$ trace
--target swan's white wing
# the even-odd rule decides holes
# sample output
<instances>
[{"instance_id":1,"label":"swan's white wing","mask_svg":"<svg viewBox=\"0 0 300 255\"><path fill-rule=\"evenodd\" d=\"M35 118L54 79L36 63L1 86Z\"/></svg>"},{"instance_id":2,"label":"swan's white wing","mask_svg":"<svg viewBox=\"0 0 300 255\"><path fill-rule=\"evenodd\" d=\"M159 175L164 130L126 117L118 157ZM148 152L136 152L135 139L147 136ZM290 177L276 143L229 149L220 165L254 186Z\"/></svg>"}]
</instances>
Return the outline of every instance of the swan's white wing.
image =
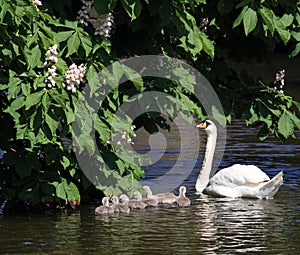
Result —
<instances>
[{"instance_id":1,"label":"swan's white wing","mask_svg":"<svg viewBox=\"0 0 300 255\"><path fill-rule=\"evenodd\" d=\"M246 165L236 164L230 167L226 168L225 168L216 173L209 181L210 185L217 186L223 186L232 188L238 186L248 184L258 183L270 180L270 178L263 172L257 167L253 165Z\"/></svg>"}]
</instances>

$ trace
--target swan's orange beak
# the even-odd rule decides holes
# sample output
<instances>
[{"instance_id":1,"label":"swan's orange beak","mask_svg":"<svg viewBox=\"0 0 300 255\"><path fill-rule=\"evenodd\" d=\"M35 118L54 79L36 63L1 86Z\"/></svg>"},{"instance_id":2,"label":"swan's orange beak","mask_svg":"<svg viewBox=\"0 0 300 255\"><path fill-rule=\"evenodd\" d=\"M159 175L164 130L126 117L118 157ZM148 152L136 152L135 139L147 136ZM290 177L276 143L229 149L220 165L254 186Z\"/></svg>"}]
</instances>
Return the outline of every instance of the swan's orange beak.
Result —
<instances>
[{"instance_id":1,"label":"swan's orange beak","mask_svg":"<svg viewBox=\"0 0 300 255\"><path fill-rule=\"evenodd\" d=\"M206 122L203 122L199 124L195 127L197 127L203 129L205 129L207 126Z\"/></svg>"}]
</instances>

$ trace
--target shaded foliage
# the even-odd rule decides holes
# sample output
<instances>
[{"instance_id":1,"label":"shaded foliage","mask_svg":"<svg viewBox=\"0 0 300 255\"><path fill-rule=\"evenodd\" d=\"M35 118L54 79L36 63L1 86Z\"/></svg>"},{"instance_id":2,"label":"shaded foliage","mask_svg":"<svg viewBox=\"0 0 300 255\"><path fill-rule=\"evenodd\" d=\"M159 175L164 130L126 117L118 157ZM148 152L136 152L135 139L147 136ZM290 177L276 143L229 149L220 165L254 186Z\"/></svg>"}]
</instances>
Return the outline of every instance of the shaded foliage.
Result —
<instances>
[{"instance_id":1,"label":"shaded foliage","mask_svg":"<svg viewBox=\"0 0 300 255\"><path fill-rule=\"evenodd\" d=\"M293 137L295 129L300 129L300 104L287 95L274 91L272 82L268 83L249 77L245 71L238 73L226 65L223 52L226 52L228 58L238 62L252 57L260 60L281 48L285 48L291 58L298 56L300 49L300 15L297 0L285 1L265 0L246 0L242 1L228 0L213 1L197 0L190 1L180 0L175 1L161 0L115 0L95 1L94 10L101 16L112 12L115 18L114 32L109 40L94 34L95 28L91 23L86 27L81 27L76 20L77 13L83 4L79 1L44 1L42 6L35 7L30 0L0 0L0 32L1 36L0 49L1 70L0 101L0 117L1 121L0 134L0 146L3 156L0 162L0 194L3 200L29 200L35 203L62 199L73 204L91 197L94 187L81 170L74 153L72 145L72 124L75 117L76 106L85 84L78 85L76 91L66 89L66 74L73 62L78 65L83 63L86 69L85 78L93 90L94 75L116 60L130 56L150 54L159 54L184 60L199 70L213 85L223 105L227 121L230 122L232 114L244 118L247 125L256 125L260 127L259 139L266 139L270 133L282 140ZM115 175L117 182L115 187L101 185L96 188L107 194L119 193L127 190L130 185L138 188L137 180L143 176L143 171L135 162L133 156L126 149L118 150L109 143L112 129L117 129L132 138L134 134L131 128L133 120L124 118L118 121L118 127L112 125L117 108L130 97L144 91L163 91L179 99L197 117L205 118L205 112L200 110L199 102L194 102L193 91L186 91L181 85L160 79L144 79L138 77L113 90L102 104L94 124L97 135L96 141L100 153L110 168L105 175ZM139 128L143 124L148 132L155 132L158 126L168 128L161 116L156 113L148 113L135 121ZM130 75L131 70L116 65L111 76L117 84L122 76ZM58 46L57 61L45 63L48 50L54 45ZM94 153L92 144L84 144L81 138L79 145L83 153ZM49 68L55 66L54 87L49 87ZM171 116L174 111L170 103L166 108ZM89 130L85 129L82 135L90 136ZM101 24L100 16L96 22Z\"/></svg>"}]
</instances>

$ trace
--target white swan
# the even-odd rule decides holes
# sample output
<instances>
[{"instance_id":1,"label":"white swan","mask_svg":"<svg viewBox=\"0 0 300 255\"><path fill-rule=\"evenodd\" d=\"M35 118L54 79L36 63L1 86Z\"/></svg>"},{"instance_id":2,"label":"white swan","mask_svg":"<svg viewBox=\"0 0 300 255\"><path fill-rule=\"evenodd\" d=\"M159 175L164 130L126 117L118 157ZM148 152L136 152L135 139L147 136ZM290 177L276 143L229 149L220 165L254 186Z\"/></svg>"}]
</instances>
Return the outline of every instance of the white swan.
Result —
<instances>
[{"instance_id":1,"label":"white swan","mask_svg":"<svg viewBox=\"0 0 300 255\"><path fill-rule=\"evenodd\" d=\"M222 169L218 172L210 179L209 178L212 166L214 152L216 147L217 131L216 125L211 120L207 120L197 125L197 127L206 130L207 138L206 150L201 172L200 173L196 182L196 191L214 195L234 198L241 197L266 199L271 198L276 194L283 181L283 175L282 171L270 180L268 176L257 167L253 165L244 165L236 164L230 167Z\"/></svg>"},{"instance_id":2,"label":"white swan","mask_svg":"<svg viewBox=\"0 0 300 255\"><path fill-rule=\"evenodd\" d=\"M179 196L176 198L175 203L176 204L179 206L185 207L183 206L189 206L191 203L190 199L185 196L186 192L186 188L185 186L181 186L179 189Z\"/></svg>"}]
</instances>

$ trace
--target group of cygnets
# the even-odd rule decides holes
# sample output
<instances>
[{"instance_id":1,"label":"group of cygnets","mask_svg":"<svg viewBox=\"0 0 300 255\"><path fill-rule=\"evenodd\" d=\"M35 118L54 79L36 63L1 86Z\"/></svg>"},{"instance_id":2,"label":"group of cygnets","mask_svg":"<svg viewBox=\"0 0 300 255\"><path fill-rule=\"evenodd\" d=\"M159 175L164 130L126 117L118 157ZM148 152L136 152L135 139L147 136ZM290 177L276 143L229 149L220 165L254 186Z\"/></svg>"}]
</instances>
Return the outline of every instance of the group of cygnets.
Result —
<instances>
[{"instance_id":1,"label":"group of cygnets","mask_svg":"<svg viewBox=\"0 0 300 255\"><path fill-rule=\"evenodd\" d=\"M161 193L153 195L151 190L149 186L143 186L147 197L143 198L141 193L137 191L133 193L133 198L131 199L125 194L120 195L119 197L115 196L111 197L112 204L110 204L108 197L103 197L101 206L95 208L95 214L97 215L115 213L129 213L131 209L143 209L149 206L158 206L158 204L175 204L182 207L185 206L189 206L191 203L190 199L186 197L186 187L182 185L179 189L179 195L177 196L172 193Z\"/></svg>"}]
</instances>

